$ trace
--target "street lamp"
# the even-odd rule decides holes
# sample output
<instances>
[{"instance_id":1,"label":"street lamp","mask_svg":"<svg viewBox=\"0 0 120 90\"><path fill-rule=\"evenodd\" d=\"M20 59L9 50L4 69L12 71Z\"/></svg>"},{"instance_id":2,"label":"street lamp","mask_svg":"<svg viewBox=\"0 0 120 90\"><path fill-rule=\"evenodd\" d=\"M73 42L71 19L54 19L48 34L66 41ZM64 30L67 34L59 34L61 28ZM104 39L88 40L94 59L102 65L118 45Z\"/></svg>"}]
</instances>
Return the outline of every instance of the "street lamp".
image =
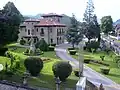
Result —
<instances>
[{"instance_id":1,"label":"street lamp","mask_svg":"<svg viewBox=\"0 0 120 90\"><path fill-rule=\"evenodd\" d=\"M61 82L59 78L60 77L55 77L55 78L56 90L60 90L60 87L59 86Z\"/></svg>"},{"instance_id":2,"label":"street lamp","mask_svg":"<svg viewBox=\"0 0 120 90\"><path fill-rule=\"evenodd\" d=\"M78 51L79 56L78 54L79 66L79 79L81 75L82 77L83 75L83 71L84 65L83 67L84 59L84 58L82 54L81 53L83 50L84 45L85 47L85 39L83 39L79 44L78 48L79 46L79 53Z\"/></svg>"}]
</instances>

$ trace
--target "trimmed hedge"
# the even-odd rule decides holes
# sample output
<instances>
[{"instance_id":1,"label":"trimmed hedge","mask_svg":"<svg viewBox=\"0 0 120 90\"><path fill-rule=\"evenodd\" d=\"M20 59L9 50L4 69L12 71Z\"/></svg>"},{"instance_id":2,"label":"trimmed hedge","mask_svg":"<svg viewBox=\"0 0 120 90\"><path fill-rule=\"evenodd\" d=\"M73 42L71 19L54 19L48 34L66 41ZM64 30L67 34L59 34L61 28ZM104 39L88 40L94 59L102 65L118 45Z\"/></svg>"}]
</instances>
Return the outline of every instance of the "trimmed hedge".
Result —
<instances>
[{"instance_id":1,"label":"trimmed hedge","mask_svg":"<svg viewBox=\"0 0 120 90\"><path fill-rule=\"evenodd\" d=\"M90 58L86 58L84 59L84 63L85 63L89 64L91 60Z\"/></svg>"},{"instance_id":2,"label":"trimmed hedge","mask_svg":"<svg viewBox=\"0 0 120 90\"><path fill-rule=\"evenodd\" d=\"M50 45L55 47L56 45L57 44L52 44Z\"/></svg>"},{"instance_id":3,"label":"trimmed hedge","mask_svg":"<svg viewBox=\"0 0 120 90\"><path fill-rule=\"evenodd\" d=\"M55 47L53 46L49 46L49 51L54 51Z\"/></svg>"},{"instance_id":4,"label":"trimmed hedge","mask_svg":"<svg viewBox=\"0 0 120 90\"><path fill-rule=\"evenodd\" d=\"M71 47L69 47L68 50L75 50L75 48Z\"/></svg>"},{"instance_id":5,"label":"trimmed hedge","mask_svg":"<svg viewBox=\"0 0 120 90\"><path fill-rule=\"evenodd\" d=\"M78 52L76 50L69 50L70 55L74 55Z\"/></svg>"},{"instance_id":6,"label":"trimmed hedge","mask_svg":"<svg viewBox=\"0 0 120 90\"><path fill-rule=\"evenodd\" d=\"M79 70L74 70L74 72L75 76L79 77Z\"/></svg>"},{"instance_id":7,"label":"trimmed hedge","mask_svg":"<svg viewBox=\"0 0 120 90\"><path fill-rule=\"evenodd\" d=\"M25 45L26 41L23 39L21 39L20 42L21 45Z\"/></svg>"},{"instance_id":8,"label":"trimmed hedge","mask_svg":"<svg viewBox=\"0 0 120 90\"><path fill-rule=\"evenodd\" d=\"M55 63L54 63L52 67L52 71L53 71L55 77L59 77L61 81L64 81L62 82L66 81L66 77L67 79L70 74L71 76L72 71L72 67L68 62L59 61Z\"/></svg>"},{"instance_id":9,"label":"trimmed hedge","mask_svg":"<svg viewBox=\"0 0 120 90\"><path fill-rule=\"evenodd\" d=\"M106 67L100 67L101 72L104 74L108 75L110 70L110 68Z\"/></svg>"},{"instance_id":10,"label":"trimmed hedge","mask_svg":"<svg viewBox=\"0 0 120 90\"><path fill-rule=\"evenodd\" d=\"M90 60L91 62L99 64L106 66L110 66L110 65L101 61L94 60Z\"/></svg>"},{"instance_id":11,"label":"trimmed hedge","mask_svg":"<svg viewBox=\"0 0 120 90\"><path fill-rule=\"evenodd\" d=\"M43 62L41 58L37 57L29 57L25 59L24 64L24 65L28 71L29 71L32 76L38 76L38 75L42 69L43 67Z\"/></svg>"}]
</instances>

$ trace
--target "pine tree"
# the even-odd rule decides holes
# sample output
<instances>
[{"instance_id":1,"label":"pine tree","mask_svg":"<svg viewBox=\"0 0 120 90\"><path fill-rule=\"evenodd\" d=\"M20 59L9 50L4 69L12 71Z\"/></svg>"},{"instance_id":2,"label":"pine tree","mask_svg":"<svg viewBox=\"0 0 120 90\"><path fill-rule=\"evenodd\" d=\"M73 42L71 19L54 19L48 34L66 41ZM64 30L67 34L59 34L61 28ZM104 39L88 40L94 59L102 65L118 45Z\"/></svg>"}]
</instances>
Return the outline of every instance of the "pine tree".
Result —
<instances>
[{"instance_id":1,"label":"pine tree","mask_svg":"<svg viewBox=\"0 0 120 90\"><path fill-rule=\"evenodd\" d=\"M71 18L71 25L67 32L66 37L67 37L67 41L72 44L73 48L74 48L75 43L77 45L81 40L82 42L83 35L79 27L79 24L75 17L75 16L74 14Z\"/></svg>"}]
</instances>

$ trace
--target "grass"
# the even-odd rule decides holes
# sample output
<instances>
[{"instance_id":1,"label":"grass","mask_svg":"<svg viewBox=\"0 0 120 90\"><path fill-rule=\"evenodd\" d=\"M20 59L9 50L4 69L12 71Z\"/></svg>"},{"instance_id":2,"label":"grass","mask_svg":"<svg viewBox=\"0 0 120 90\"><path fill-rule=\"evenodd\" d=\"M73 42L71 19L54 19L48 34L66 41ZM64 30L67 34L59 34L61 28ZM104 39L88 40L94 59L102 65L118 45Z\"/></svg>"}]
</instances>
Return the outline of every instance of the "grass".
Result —
<instances>
[{"instance_id":1,"label":"grass","mask_svg":"<svg viewBox=\"0 0 120 90\"><path fill-rule=\"evenodd\" d=\"M32 77L28 78L28 85L32 86L33 87L39 87L50 88L51 90L55 90L55 85L54 76L52 71L52 67L53 63L57 62L55 61L59 61L59 60L56 56L54 51L49 51L51 52L44 52L44 54L39 57L46 57L50 58L50 61L48 62L44 62L44 66L40 74L40 76L36 77ZM13 49L14 45L11 46L13 47L9 46L9 50L15 54L21 57L20 61L21 63L21 68L19 69L18 70L15 75L11 76L13 77L9 77L5 75L4 76L6 80L8 80L20 83L22 83L23 79L22 78L24 71L25 73L24 60L27 56L25 55L23 55L23 53L25 50L25 48L17 47L17 49L13 51ZM67 87L65 88L72 88L76 87L76 84L79 79L79 78L75 76L73 72L72 73L69 77L66 82L66 84L61 83L63 84L59 85L61 86L61 90L66 90L63 88ZM0 64L1 62L4 66L5 64L5 63L8 59L9 58L3 57L0 56Z\"/></svg>"},{"instance_id":2,"label":"grass","mask_svg":"<svg viewBox=\"0 0 120 90\"><path fill-rule=\"evenodd\" d=\"M117 66L117 63L113 62L113 60L115 56L116 55L112 52L108 53L110 54L108 55L104 52L98 51L100 52L93 53L93 54L89 52L83 51L81 54L85 56L86 55L90 56L90 58L91 56L93 60L97 60L101 61L100 57L101 55L105 55L105 60L102 62L109 64L110 66L109 65L110 71L109 75L105 75L103 74L105 76L111 79L117 83L119 83L120 85L120 70ZM92 63L88 64L85 64L94 70L102 74L101 72L100 71L100 67L104 66L103 65ZM72 55L72 57L78 60L78 55Z\"/></svg>"}]
</instances>

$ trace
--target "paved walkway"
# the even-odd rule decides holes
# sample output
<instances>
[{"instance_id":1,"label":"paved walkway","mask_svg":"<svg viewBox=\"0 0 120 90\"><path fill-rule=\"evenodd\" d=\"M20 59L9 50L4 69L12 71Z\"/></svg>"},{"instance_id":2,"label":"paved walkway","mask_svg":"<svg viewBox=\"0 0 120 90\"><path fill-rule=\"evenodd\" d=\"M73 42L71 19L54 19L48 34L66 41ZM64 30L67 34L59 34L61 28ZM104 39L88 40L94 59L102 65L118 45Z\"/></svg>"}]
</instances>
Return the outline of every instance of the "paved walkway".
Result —
<instances>
[{"instance_id":1,"label":"paved walkway","mask_svg":"<svg viewBox=\"0 0 120 90\"><path fill-rule=\"evenodd\" d=\"M114 82L110 79L107 78L100 74L88 67L84 65L84 70L83 74L86 78L87 76L87 79L95 85L98 86L102 83L104 85L105 89L106 90L120 90L120 86ZM72 64L73 68L78 68L79 66L79 62L78 61L67 54L66 49L72 45L66 44L62 44L58 46L57 46L55 50L56 51L56 55L62 59L63 60L70 61Z\"/></svg>"}]
</instances>

